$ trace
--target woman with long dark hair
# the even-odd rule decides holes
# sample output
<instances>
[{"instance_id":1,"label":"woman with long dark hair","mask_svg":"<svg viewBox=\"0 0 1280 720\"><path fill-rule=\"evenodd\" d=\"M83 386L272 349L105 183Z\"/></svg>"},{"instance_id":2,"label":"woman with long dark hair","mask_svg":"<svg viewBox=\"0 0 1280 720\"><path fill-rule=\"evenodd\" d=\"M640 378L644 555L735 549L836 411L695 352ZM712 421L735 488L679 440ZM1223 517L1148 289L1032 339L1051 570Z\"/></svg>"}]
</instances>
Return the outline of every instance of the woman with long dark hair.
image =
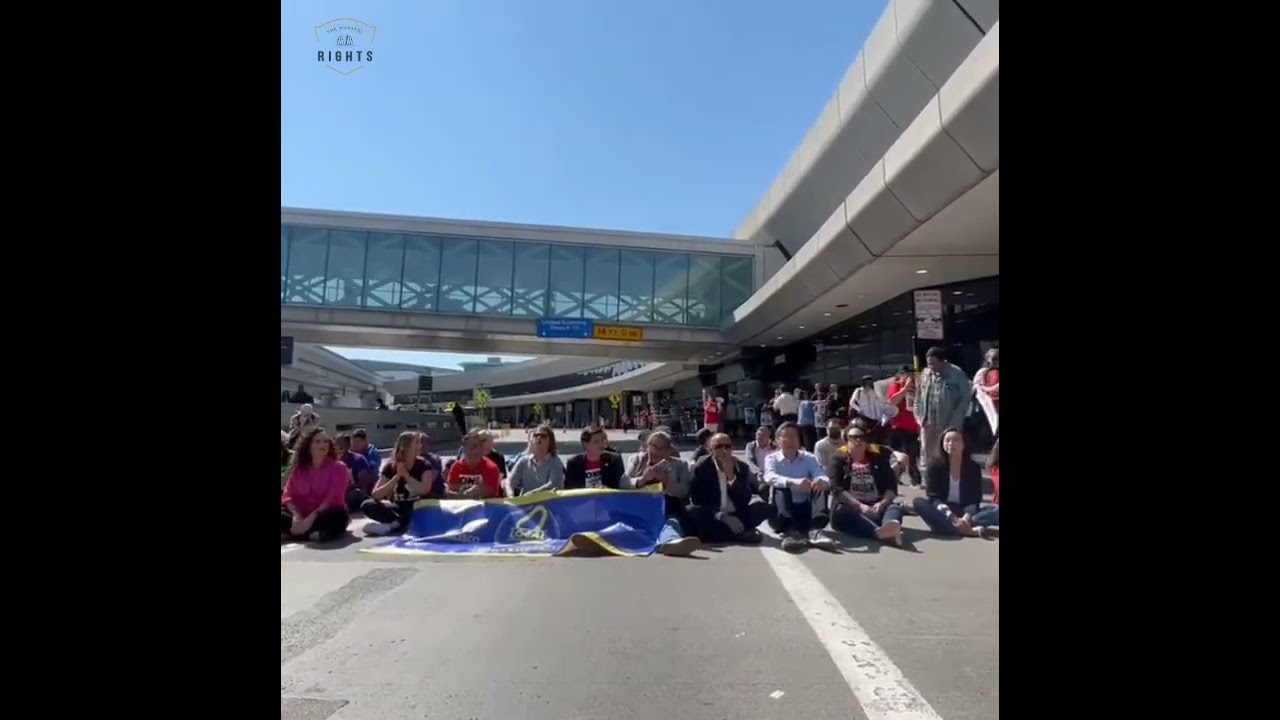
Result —
<instances>
[{"instance_id":1,"label":"woman with long dark hair","mask_svg":"<svg viewBox=\"0 0 1280 720\"><path fill-rule=\"evenodd\" d=\"M337 538L346 532L350 519L346 506L346 492L352 481L350 470L338 459L335 445L321 427L313 426L302 431L293 454L281 500L281 531L282 539L322 542Z\"/></svg>"},{"instance_id":2,"label":"woman with long dark hair","mask_svg":"<svg viewBox=\"0 0 1280 720\"><path fill-rule=\"evenodd\" d=\"M914 499L912 505L917 514L935 534L974 537L984 537L988 525L993 525L991 514L980 514L983 480L981 468L971 455L962 432L954 427L949 427L941 432L939 456L928 465L925 476L926 497ZM998 522L998 512L994 519Z\"/></svg>"}]
</instances>

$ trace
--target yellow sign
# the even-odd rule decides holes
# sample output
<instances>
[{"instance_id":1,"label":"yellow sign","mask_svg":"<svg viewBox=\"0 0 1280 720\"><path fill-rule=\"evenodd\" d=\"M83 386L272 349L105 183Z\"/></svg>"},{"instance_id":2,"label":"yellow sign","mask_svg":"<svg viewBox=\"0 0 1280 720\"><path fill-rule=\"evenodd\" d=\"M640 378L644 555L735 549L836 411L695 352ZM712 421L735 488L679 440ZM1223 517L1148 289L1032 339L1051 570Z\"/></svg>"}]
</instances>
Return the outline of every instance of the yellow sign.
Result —
<instances>
[{"instance_id":1,"label":"yellow sign","mask_svg":"<svg viewBox=\"0 0 1280 720\"><path fill-rule=\"evenodd\" d=\"M643 328L631 326L623 326L601 325L598 324L594 326L594 339L634 342L638 342L643 340Z\"/></svg>"},{"instance_id":2,"label":"yellow sign","mask_svg":"<svg viewBox=\"0 0 1280 720\"><path fill-rule=\"evenodd\" d=\"M488 391L481 389L477 389L474 394L474 400L477 406L478 407L483 408L488 406L490 399Z\"/></svg>"},{"instance_id":3,"label":"yellow sign","mask_svg":"<svg viewBox=\"0 0 1280 720\"><path fill-rule=\"evenodd\" d=\"M622 399L620 395L616 393L612 394L608 398L610 405L616 409L620 406Z\"/></svg>"},{"instance_id":4,"label":"yellow sign","mask_svg":"<svg viewBox=\"0 0 1280 720\"><path fill-rule=\"evenodd\" d=\"M448 404L444 406L444 410L447 412L452 412L455 406L455 402L449 402Z\"/></svg>"},{"instance_id":5,"label":"yellow sign","mask_svg":"<svg viewBox=\"0 0 1280 720\"><path fill-rule=\"evenodd\" d=\"M540 404L535 404L533 409L536 416L541 417L543 412L543 406Z\"/></svg>"}]
</instances>

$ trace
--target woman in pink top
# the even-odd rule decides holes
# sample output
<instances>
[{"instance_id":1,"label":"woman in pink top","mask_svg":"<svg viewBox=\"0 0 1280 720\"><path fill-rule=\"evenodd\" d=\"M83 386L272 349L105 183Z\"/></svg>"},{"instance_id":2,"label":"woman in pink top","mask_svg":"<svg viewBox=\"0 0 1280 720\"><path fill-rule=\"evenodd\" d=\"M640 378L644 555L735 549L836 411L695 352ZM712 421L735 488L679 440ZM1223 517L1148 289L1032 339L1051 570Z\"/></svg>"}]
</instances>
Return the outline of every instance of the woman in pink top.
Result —
<instances>
[{"instance_id":1,"label":"woman in pink top","mask_svg":"<svg viewBox=\"0 0 1280 720\"><path fill-rule=\"evenodd\" d=\"M320 426L304 430L295 448L281 500L281 539L323 542L337 538L346 532L350 519L346 506L346 493L352 482L351 471L338 459L335 445Z\"/></svg>"}]
</instances>

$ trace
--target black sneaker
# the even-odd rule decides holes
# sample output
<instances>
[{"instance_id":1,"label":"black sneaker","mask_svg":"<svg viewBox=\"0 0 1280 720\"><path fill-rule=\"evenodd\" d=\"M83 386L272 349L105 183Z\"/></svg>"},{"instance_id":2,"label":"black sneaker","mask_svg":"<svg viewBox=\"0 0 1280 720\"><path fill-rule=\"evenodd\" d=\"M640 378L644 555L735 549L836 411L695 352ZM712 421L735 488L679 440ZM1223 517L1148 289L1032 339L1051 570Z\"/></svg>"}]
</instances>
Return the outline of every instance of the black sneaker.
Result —
<instances>
[{"instance_id":1,"label":"black sneaker","mask_svg":"<svg viewBox=\"0 0 1280 720\"><path fill-rule=\"evenodd\" d=\"M808 547L808 543L804 535L795 531L789 531L781 541L781 546L784 551L793 552L797 552Z\"/></svg>"}]
</instances>

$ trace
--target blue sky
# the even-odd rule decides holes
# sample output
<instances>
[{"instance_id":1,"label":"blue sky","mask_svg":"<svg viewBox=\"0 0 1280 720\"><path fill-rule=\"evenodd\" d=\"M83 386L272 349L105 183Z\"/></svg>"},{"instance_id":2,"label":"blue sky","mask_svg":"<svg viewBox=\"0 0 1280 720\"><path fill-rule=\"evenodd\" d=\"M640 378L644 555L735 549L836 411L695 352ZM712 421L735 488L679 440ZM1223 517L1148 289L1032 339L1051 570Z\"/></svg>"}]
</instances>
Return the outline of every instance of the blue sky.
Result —
<instances>
[{"instance_id":1,"label":"blue sky","mask_svg":"<svg viewBox=\"0 0 1280 720\"><path fill-rule=\"evenodd\" d=\"M388 0L356 2L282 1L281 203L288 206L729 237L771 184L835 90L886 4L871 0L576 0ZM315 27L337 18L353 18L377 27L373 62L345 78L317 63ZM334 348L351 356L450 366L474 356Z\"/></svg>"}]
</instances>

